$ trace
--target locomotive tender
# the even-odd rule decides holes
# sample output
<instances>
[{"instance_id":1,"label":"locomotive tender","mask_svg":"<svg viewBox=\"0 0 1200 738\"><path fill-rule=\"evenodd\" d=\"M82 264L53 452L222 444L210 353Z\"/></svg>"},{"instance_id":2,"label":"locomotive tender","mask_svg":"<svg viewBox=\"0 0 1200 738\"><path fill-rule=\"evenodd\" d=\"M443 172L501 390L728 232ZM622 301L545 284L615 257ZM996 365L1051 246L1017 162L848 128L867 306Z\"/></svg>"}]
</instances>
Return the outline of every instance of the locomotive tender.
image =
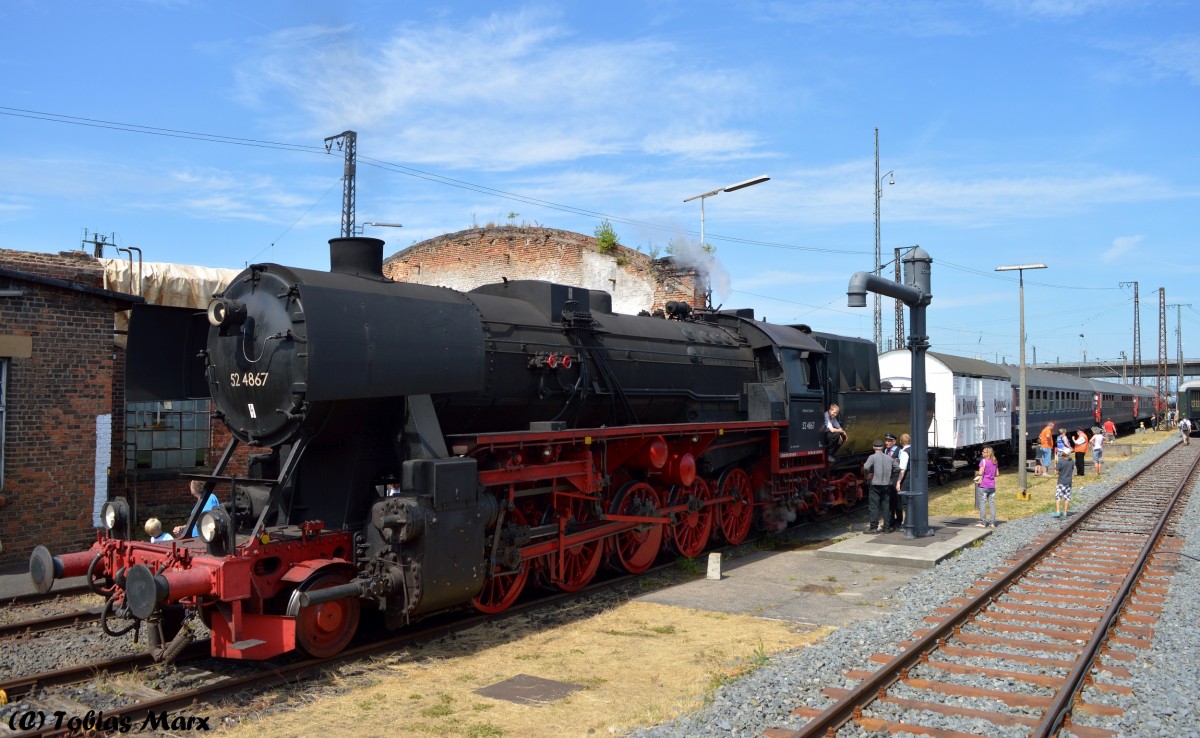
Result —
<instances>
[{"instance_id":1,"label":"locomotive tender","mask_svg":"<svg viewBox=\"0 0 1200 738\"><path fill-rule=\"evenodd\" d=\"M102 624L113 635L145 622L158 656L171 659L191 637L181 619L198 615L210 627L213 656L260 660L296 649L318 657L338 653L356 632L362 606L377 608L390 628L469 603L483 612L501 612L516 600L530 579L571 592L587 586L603 562L631 573L647 570L663 548L694 558L716 537L740 543L756 521L767 527L862 500L864 488L854 448L831 464L818 442L823 410L835 397L851 410L846 423L859 444L886 420L891 430L907 427L908 395L880 390L873 350L863 377L847 378L853 357L831 376L829 352L850 351L855 341L757 321L750 311L694 312L684 303L667 303L665 317L614 315L607 293L536 281L507 281L466 292L388 280L382 274L382 241L370 238L331 239L331 272L254 263L211 301L204 350L181 352L179 366L192 363L234 439L205 483L226 504L191 518L201 537L157 545L129 539L129 508L118 498L104 507L105 529L88 551L55 556L40 546L31 558L31 575L42 592L57 578L84 575L108 597ZM229 462L238 443L255 448L247 476L232 476ZM134 319L129 345L166 345L163 336L147 335ZM387 481L400 481L400 494L384 496Z\"/></svg>"}]
</instances>

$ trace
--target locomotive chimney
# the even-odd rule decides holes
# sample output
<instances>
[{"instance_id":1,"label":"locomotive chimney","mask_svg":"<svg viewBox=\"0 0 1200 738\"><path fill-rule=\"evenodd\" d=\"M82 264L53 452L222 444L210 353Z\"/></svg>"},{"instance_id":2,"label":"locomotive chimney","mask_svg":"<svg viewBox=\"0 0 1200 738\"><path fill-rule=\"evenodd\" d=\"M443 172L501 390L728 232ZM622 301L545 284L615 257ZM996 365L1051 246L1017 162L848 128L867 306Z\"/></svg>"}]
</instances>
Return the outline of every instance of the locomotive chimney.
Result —
<instances>
[{"instance_id":1,"label":"locomotive chimney","mask_svg":"<svg viewBox=\"0 0 1200 738\"><path fill-rule=\"evenodd\" d=\"M382 265L384 240L370 237L340 237L329 240L330 249L331 271L365 277L383 278Z\"/></svg>"}]
</instances>

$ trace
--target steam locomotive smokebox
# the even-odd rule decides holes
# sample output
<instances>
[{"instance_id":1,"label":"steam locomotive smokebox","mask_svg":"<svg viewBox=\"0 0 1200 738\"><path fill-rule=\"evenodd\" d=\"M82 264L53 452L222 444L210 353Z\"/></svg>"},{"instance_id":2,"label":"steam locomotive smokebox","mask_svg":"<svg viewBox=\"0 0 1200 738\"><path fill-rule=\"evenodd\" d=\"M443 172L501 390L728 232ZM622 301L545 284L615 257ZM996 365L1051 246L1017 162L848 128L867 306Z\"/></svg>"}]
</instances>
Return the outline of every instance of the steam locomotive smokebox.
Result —
<instances>
[{"instance_id":1,"label":"steam locomotive smokebox","mask_svg":"<svg viewBox=\"0 0 1200 738\"><path fill-rule=\"evenodd\" d=\"M441 460L413 460L402 462L402 488L407 493L421 495L431 495L434 509L440 511L475 504L478 496L477 461L471 458Z\"/></svg>"}]
</instances>

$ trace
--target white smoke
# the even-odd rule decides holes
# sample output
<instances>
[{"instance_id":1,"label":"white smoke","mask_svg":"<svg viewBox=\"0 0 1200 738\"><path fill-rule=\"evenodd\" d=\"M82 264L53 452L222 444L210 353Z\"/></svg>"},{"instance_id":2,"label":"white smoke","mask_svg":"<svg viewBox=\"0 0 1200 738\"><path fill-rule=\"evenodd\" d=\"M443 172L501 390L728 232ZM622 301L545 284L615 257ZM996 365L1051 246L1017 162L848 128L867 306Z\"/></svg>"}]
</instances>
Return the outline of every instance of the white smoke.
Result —
<instances>
[{"instance_id":1,"label":"white smoke","mask_svg":"<svg viewBox=\"0 0 1200 738\"><path fill-rule=\"evenodd\" d=\"M714 306L725 303L731 291L731 282L730 275L717 258L714 252L706 249L697 241L681 236L677 236L671 240L668 249L669 256L678 266L693 269L700 275L703 284L712 292Z\"/></svg>"}]
</instances>

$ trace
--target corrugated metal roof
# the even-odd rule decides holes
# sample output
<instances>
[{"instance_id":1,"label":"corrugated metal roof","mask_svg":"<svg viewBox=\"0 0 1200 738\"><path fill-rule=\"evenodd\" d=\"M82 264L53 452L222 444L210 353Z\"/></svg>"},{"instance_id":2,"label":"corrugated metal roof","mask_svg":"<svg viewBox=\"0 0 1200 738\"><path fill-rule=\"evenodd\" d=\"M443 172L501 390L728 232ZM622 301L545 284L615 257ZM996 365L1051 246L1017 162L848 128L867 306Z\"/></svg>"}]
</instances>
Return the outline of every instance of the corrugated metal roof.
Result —
<instances>
[{"instance_id":1,"label":"corrugated metal roof","mask_svg":"<svg viewBox=\"0 0 1200 738\"><path fill-rule=\"evenodd\" d=\"M971 358L933 352L927 352L927 355L940 361L954 374L967 376L1009 379L1009 375L1002 366L981 360Z\"/></svg>"}]
</instances>

